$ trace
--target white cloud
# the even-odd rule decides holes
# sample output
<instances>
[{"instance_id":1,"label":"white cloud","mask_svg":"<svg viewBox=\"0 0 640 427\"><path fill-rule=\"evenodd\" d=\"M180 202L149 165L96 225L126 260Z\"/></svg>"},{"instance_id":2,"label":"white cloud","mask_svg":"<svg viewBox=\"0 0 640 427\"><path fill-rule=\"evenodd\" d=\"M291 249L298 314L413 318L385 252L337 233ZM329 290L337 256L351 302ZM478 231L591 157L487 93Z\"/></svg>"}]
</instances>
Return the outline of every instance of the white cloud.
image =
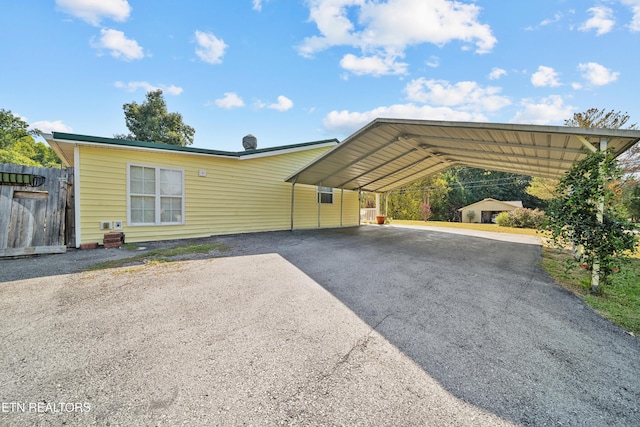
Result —
<instances>
[{"instance_id":1,"label":"white cloud","mask_svg":"<svg viewBox=\"0 0 640 427\"><path fill-rule=\"evenodd\" d=\"M550 25L554 23L558 22L563 18L563 14L560 12L556 12L553 18L549 18L544 20L540 23L540 26L545 26Z\"/></svg>"},{"instance_id":2,"label":"white cloud","mask_svg":"<svg viewBox=\"0 0 640 427\"><path fill-rule=\"evenodd\" d=\"M611 8L601 6L589 8L588 10L593 16L589 19L581 26L579 28L580 31L588 31L594 29L596 30L596 35L602 35L610 32L615 24L615 20L612 19L613 11Z\"/></svg>"},{"instance_id":3,"label":"white cloud","mask_svg":"<svg viewBox=\"0 0 640 427\"><path fill-rule=\"evenodd\" d=\"M97 42L92 39L90 45L97 49L108 49L113 57L127 61L130 61L136 59L140 59L144 57L144 52L141 46L134 40L126 37L123 32L116 30L103 28L101 31L101 37Z\"/></svg>"},{"instance_id":4,"label":"white cloud","mask_svg":"<svg viewBox=\"0 0 640 427\"><path fill-rule=\"evenodd\" d=\"M272 104L268 105L268 108L277 110L283 112L288 110L292 108L294 104L293 105L293 101L286 97L281 95L277 97L277 102Z\"/></svg>"},{"instance_id":5,"label":"white cloud","mask_svg":"<svg viewBox=\"0 0 640 427\"><path fill-rule=\"evenodd\" d=\"M640 31L640 0L622 0L622 3L630 7L633 14L632 20L629 26L630 30L634 32Z\"/></svg>"},{"instance_id":6,"label":"white cloud","mask_svg":"<svg viewBox=\"0 0 640 427\"><path fill-rule=\"evenodd\" d=\"M163 91L163 93L170 95L179 95L183 92L183 88L172 85L167 86L162 84L157 85L153 85L145 81L137 81L129 82L125 83L121 81L116 81L113 85L117 88L123 89L129 92L134 92L141 88L148 92L154 91L159 89Z\"/></svg>"},{"instance_id":7,"label":"white cloud","mask_svg":"<svg viewBox=\"0 0 640 427\"><path fill-rule=\"evenodd\" d=\"M475 111L479 113L487 111L497 111L511 104L511 101L506 97L498 95L502 89L498 87L482 87L475 82L471 81L463 81L452 85L448 81L419 78L409 82L405 88L407 94L407 98L412 101L447 107L455 107L464 111Z\"/></svg>"},{"instance_id":8,"label":"white cloud","mask_svg":"<svg viewBox=\"0 0 640 427\"><path fill-rule=\"evenodd\" d=\"M383 58L379 56L364 56L359 58L352 54L346 54L339 63L346 70L351 72L356 75L365 75L367 74L375 76L394 74L406 74L408 64L399 62L396 62L396 57L389 57Z\"/></svg>"},{"instance_id":9,"label":"white cloud","mask_svg":"<svg viewBox=\"0 0 640 427\"><path fill-rule=\"evenodd\" d=\"M545 66L539 66L538 71L533 74L531 78L531 82L534 86L539 87L546 87L544 86L555 87L560 86L560 83L558 79L558 74L553 68Z\"/></svg>"},{"instance_id":10,"label":"white cloud","mask_svg":"<svg viewBox=\"0 0 640 427\"><path fill-rule=\"evenodd\" d=\"M69 14L77 17L92 25L96 26L100 25L100 21L104 18L108 18L120 22L124 21L130 16L131 8L127 0L56 0L56 4L60 9Z\"/></svg>"},{"instance_id":11,"label":"white cloud","mask_svg":"<svg viewBox=\"0 0 640 427\"><path fill-rule=\"evenodd\" d=\"M497 80L506 75L508 75L507 74L506 70L500 68L494 67L491 71L489 75L489 79L492 80Z\"/></svg>"},{"instance_id":12,"label":"white cloud","mask_svg":"<svg viewBox=\"0 0 640 427\"><path fill-rule=\"evenodd\" d=\"M310 20L316 24L319 34L305 39L298 48L301 56L310 57L320 51L336 46L349 46L360 50L365 58L378 57L384 64L384 59L403 57L405 49L409 46L430 43L441 46L455 40L474 45L476 53L486 53L491 51L496 42L489 26L478 21L480 9L477 5L445 0L393 0L381 1L359 0L309 0ZM388 73L397 73L398 67L387 67ZM353 66L354 62L343 59L344 64ZM362 71L368 67L360 66L352 68ZM378 73L381 67L369 67ZM351 55L351 60L356 56Z\"/></svg>"},{"instance_id":13,"label":"white cloud","mask_svg":"<svg viewBox=\"0 0 640 427\"><path fill-rule=\"evenodd\" d=\"M572 117L575 107L568 105L564 105L564 100L559 95L552 95L537 102L530 99L524 99L521 103L523 109L515 115L511 121L513 123L518 123L544 125L558 123L563 123L564 120Z\"/></svg>"},{"instance_id":14,"label":"white cloud","mask_svg":"<svg viewBox=\"0 0 640 427\"><path fill-rule=\"evenodd\" d=\"M233 92L225 92L223 98L217 99L214 101L216 106L226 109L230 109L235 108L242 107L245 105L243 99Z\"/></svg>"},{"instance_id":15,"label":"white cloud","mask_svg":"<svg viewBox=\"0 0 640 427\"><path fill-rule=\"evenodd\" d=\"M545 19L535 26L529 26L525 28L523 28L527 31L531 31L538 30L542 27L554 24L562 20L564 16L562 12L556 12L553 17L554 18L549 18Z\"/></svg>"},{"instance_id":16,"label":"white cloud","mask_svg":"<svg viewBox=\"0 0 640 427\"><path fill-rule=\"evenodd\" d=\"M323 120L324 127L328 132L335 133L342 135L348 135L377 118L398 118L411 119L434 120L461 121L486 121L487 119L484 115L477 113L459 111L446 107L418 106L409 102L409 104L398 104L385 107L380 107L369 111L361 112L351 112L347 110L339 111L331 111Z\"/></svg>"},{"instance_id":17,"label":"white cloud","mask_svg":"<svg viewBox=\"0 0 640 427\"><path fill-rule=\"evenodd\" d=\"M433 55L424 63L428 66L432 68L436 68L440 66L440 58L437 56Z\"/></svg>"},{"instance_id":18,"label":"white cloud","mask_svg":"<svg viewBox=\"0 0 640 427\"><path fill-rule=\"evenodd\" d=\"M618 72L613 72L609 69L597 63L593 62L587 63L582 63L578 65L578 70L583 71L582 75L588 82L590 84L594 86L600 86L605 85L611 83L617 79L620 73Z\"/></svg>"},{"instance_id":19,"label":"white cloud","mask_svg":"<svg viewBox=\"0 0 640 427\"><path fill-rule=\"evenodd\" d=\"M262 10L262 0L253 0L253 10L260 11Z\"/></svg>"},{"instance_id":20,"label":"white cloud","mask_svg":"<svg viewBox=\"0 0 640 427\"><path fill-rule=\"evenodd\" d=\"M225 44L223 40L218 38L213 34L197 30L195 33L196 41L199 47L196 50L196 54L204 62L212 64L218 64L222 62L222 58L228 45Z\"/></svg>"},{"instance_id":21,"label":"white cloud","mask_svg":"<svg viewBox=\"0 0 640 427\"><path fill-rule=\"evenodd\" d=\"M70 133L74 130L69 126L65 124L60 120L52 121L48 121L38 121L30 124L30 129L37 129L45 133L57 132L61 132Z\"/></svg>"}]
</instances>

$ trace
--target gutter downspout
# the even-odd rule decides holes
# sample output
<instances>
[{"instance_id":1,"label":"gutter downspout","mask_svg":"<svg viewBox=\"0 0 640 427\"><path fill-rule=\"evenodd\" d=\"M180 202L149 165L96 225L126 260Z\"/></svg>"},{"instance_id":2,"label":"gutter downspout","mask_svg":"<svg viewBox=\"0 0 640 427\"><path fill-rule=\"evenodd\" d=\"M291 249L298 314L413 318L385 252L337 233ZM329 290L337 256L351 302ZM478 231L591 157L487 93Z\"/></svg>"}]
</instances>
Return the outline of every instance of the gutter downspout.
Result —
<instances>
[{"instance_id":1,"label":"gutter downspout","mask_svg":"<svg viewBox=\"0 0 640 427\"><path fill-rule=\"evenodd\" d=\"M294 231L294 202L295 190L295 186L298 176L295 176L292 180L291 204L291 220L290 231Z\"/></svg>"},{"instance_id":2,"label":"gutter downspout","mask_svg":"<svg viewBox=\"0 0 640 427\"><path fill-rule=\"evenodd\" d=\"M74 185L73 183L75 210L75 236L76 240L75 245L76 248L80 248L81 243L82 239L81 224L81 215L80 182L80 149L77 143L74 147Z\"/></svg>"},{"instance_id":3,"label":"gutter downspout","mask_svg":"<svg viewBox=\"0 0 640 427\"><path fill-rule=\"evenodd\" d=\"M343 214L344 196L344 190L345 189L341 188L341 197L340 216L340 226L342 229L343 225Z\"/></svg>"}]
</instances>

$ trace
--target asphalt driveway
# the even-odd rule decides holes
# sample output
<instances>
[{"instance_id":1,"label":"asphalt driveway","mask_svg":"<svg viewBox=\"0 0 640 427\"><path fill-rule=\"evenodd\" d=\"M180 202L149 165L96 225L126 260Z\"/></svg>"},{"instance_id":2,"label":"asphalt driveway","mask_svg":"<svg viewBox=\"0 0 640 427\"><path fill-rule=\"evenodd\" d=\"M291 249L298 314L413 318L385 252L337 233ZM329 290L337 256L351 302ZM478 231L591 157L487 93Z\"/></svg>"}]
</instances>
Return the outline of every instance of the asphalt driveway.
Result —
<instances>
[{"instance_id":1,"label":"asphalt driveway","mask_svg":"<svg viewBox=\"0 0 640 427\"><path fill-rule=\"evenodd\" d=\"M358 228L250 234L205 239L228 245L232 250L193 261L72 274L49 267L50 277L35 277L40 265L55 260L70 272L90 261L84 252L0 262L0 373L0 424L129 424L152 425L296 424L303 425L640 425L640 341L598 316L574 296L554 284L540 267L541 249L539 245L433 231L383 226L363 226ZM19 402L88 403L91 411L20 411ZM97 250L108 257L121 257L124 252Z\"/></svg>"}]
</instances>

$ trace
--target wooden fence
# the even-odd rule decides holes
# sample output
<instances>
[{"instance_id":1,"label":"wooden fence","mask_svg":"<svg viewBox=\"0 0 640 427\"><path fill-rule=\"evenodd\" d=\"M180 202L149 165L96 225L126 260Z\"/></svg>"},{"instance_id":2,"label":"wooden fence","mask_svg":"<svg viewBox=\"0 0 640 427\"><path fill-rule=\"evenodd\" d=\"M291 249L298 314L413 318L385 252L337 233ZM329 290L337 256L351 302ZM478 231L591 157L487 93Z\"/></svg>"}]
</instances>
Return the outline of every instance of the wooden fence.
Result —
<instances>
[{"instance_id":1,"label":"wooden fence","mask_svg":"<svg viewBox=\"0 0 640 427\"><path fill-rule=\"evenodd\" d=\"M66 252L66 244L71 243L67 237L68 231L72 231L66 225L72 183L73 169L65 169L40 168L20 165L0 164L0 256L11 256ZM73 212L73 205L69 208Z\"/></svg>"}]
</instances>

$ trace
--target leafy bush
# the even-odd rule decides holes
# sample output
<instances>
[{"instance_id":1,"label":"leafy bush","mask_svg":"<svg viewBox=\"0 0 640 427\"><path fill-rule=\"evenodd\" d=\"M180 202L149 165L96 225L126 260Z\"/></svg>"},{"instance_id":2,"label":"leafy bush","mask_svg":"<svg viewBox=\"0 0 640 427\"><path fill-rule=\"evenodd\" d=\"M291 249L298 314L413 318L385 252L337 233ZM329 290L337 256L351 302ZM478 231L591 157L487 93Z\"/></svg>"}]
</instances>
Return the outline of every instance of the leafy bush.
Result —
<instances>
[{"instance_id":1,"label":"leafy bush","mask_svg":"<svg viewBox=\"0 0 640 427\"><path fill-rule=\"evenodd\" d=\"M431 208L429 204L423 202L423 203L420 204L421 217L423 221L428 221L432 214Z\"/></svg>"},{"instance_id":2,"label":"leafy bush","mask_svg":"<svg viewBox=\"0 0 640 427\"><path fill-rule=\"evenodd\" d=\"M476 214L474 210L469 210L466 215L470 222L473 222L476 216Z\"/></svg>"},{"instance_id":3,"label":"leafy bush","mask_svg":"<svg viewBox=\"0 0 640 427\"><path fill-rule=\"evenodd\" d=\"M536 229L541 228L545 216L545 212L538 209L533 210L526 208L518 208L513 211L503 212L496 217L496 223L500 226L519 228L527 228Z\"/></svg>"}]
</instances>

